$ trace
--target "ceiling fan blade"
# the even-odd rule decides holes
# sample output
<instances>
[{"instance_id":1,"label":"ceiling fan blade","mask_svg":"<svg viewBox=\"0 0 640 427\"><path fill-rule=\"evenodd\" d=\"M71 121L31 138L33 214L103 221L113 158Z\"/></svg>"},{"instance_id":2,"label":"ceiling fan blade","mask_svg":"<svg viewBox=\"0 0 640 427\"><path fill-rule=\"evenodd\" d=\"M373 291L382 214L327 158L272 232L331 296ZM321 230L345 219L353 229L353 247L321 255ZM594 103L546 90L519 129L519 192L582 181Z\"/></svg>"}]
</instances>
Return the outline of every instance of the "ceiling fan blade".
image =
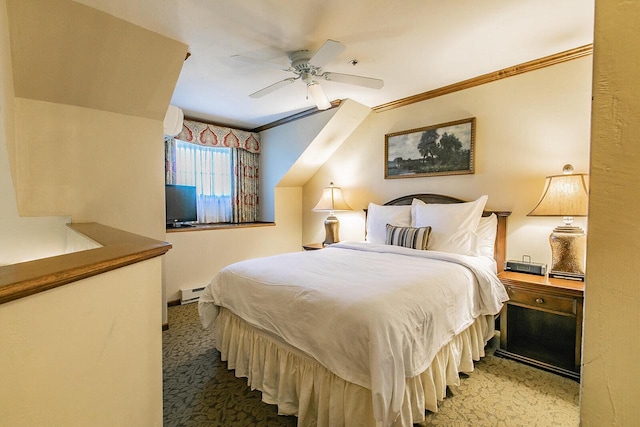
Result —
<instances>
[{"instance_id":1,"label":"ceiling fan blade","mask_svg":"<svg viewBox=\"0 0 640 427\"><path fill-rule=\"evenodd\" d=\"M266 87L253 93L249 95L252 98L259 98L264 96L280 88L288 85L295 82L298 78L288 78Z\"/></svg>"},{"instance_id":2,"label":"ceiling fan blade","mask_svg":"<svg viewBox=\"0 0 640 427\"><path fill-rule=\"evenodd\" d=\"M384 84L383 80L379 79L372 78L354 75L338 73L326 72L321 75L325 80L331 81L361 86L371 88L377 89L381 89Z\"/></svg>"},{"instance_id":3,"label":"ceiling fan blade","mask_svg":"<svg viewBox=\"0 0 640 427\"><path fill-rule=\"evenodd\" d=\"M233 55L230 57L234 60L257 65L265 65L277 69L284 71L292 71L291 67L281 64L261 59L257 58L249 57L241 55Z\"/></svg>"},{"instance_id":4,"label":"ceiling fan blade","mask_svg":"<svg viewBox=\"0 0 640 427\"><path fill-rule=\"evenodd\" d=\"M332 40L328 39L318 51L310 58L309 63L310 64L316 67L322 67L328 63L343 51L347 47L339 42Z\"/></svg>"}]
</instances>

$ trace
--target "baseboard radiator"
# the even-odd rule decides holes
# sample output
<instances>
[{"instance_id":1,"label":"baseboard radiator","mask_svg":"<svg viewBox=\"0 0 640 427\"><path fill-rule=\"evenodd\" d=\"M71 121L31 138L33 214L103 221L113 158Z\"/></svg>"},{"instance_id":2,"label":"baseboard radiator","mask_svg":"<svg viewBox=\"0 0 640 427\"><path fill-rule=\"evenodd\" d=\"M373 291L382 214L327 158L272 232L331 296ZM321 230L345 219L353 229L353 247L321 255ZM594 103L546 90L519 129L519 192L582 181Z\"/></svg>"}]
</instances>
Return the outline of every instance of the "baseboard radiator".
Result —
<instances>
[{"instance_id":1,"label":"baseboard radiator","mask_svg":"<svg viewBox=\"0 0 640 427\"><path fill-rule=\"evenodd\" d=\"M199 288L183 289L180 290L181 300L180 298L180 303L184 305L190 303L197 302L199 298L203 293L205 287L197 287Z\"/></svg>"}]
</instances>

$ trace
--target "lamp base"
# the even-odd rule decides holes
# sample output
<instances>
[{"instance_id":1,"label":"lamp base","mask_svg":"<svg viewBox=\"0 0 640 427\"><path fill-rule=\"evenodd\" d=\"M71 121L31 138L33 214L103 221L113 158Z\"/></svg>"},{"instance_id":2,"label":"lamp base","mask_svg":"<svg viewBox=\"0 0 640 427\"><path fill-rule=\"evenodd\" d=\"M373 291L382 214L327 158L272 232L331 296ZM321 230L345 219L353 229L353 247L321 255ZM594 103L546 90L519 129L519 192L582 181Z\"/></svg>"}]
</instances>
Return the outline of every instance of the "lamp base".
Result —
<instances>
[{"instance_id":1,"label":"lamp base","mask_svg":"<svg viewBox=\"0 0 640 427\"><path fill-rule=\"evenodd\" d=\"M554 229L549 238L552 252L552 266L549 273L550 277L584 281L585 271L586 235L584 231L579 227L562 226Z\"/></svg>"},{"instance_id":2,"label":"lamp base","mask_svg":"<svg viewBox=\"0 0 640 427\"><path fill-rule=\"evenodd\" d=\"M323 246L326 246L335 243L339 242L339 222L336 216L331 215L324 221L325 229L325 239L323 242Z\"/></svg>"}]
</instances>

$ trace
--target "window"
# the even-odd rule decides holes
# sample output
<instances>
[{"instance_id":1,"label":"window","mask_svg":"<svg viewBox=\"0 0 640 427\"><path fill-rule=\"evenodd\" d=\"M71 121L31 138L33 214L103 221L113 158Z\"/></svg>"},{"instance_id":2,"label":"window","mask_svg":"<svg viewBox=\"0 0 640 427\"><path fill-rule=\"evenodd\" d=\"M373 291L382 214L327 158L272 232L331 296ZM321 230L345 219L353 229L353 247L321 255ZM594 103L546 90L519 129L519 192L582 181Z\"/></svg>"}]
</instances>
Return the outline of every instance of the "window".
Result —
<instances>
[{"instance_id":1,"label":"window","mask_svg":"<svg viewBox=\"0 0 640 427\"><path fill-rule=\"evenodd\" d=\"M212 147L198 145L176 140L175 179L176 185L187 185L196 186L198 218L199 223L230 222L232 217L231 206L232 176L232 149L228 148Z\"/></svg>"},{"instance_id":2,"label":"window","mask_svg":"<svg viewBox=\"0 0 640 427\"><path fill-rule=\"evenodd\" d=\"M230 222L234 224L256 222L259 214L259 163L260 143L258 134L184 119L182 131L176 137L165 136L165 184L196 186L197 192L198 223Z\"/></svg>"}]
</instances>

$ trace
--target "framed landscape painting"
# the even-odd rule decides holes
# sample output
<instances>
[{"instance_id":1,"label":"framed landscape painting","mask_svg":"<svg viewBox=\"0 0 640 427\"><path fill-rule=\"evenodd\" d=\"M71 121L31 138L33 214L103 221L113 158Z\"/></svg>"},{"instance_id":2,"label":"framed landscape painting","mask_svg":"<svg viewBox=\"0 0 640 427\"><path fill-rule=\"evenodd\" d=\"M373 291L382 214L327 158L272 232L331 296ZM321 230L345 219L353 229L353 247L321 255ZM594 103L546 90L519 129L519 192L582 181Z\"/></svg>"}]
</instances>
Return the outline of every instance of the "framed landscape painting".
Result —
<instances>
[{"instance_id":1,"label":"framed landscape painting","mask_svg":"<svg viewBox=\"0 0 640 427\"><path fill-rule=\"evenodd\" d=\"M474 159L475 117L461 120L394 133L385 135L385 179L406 178L447 175L474 174Z\"/></svg>"}]
</instances>

